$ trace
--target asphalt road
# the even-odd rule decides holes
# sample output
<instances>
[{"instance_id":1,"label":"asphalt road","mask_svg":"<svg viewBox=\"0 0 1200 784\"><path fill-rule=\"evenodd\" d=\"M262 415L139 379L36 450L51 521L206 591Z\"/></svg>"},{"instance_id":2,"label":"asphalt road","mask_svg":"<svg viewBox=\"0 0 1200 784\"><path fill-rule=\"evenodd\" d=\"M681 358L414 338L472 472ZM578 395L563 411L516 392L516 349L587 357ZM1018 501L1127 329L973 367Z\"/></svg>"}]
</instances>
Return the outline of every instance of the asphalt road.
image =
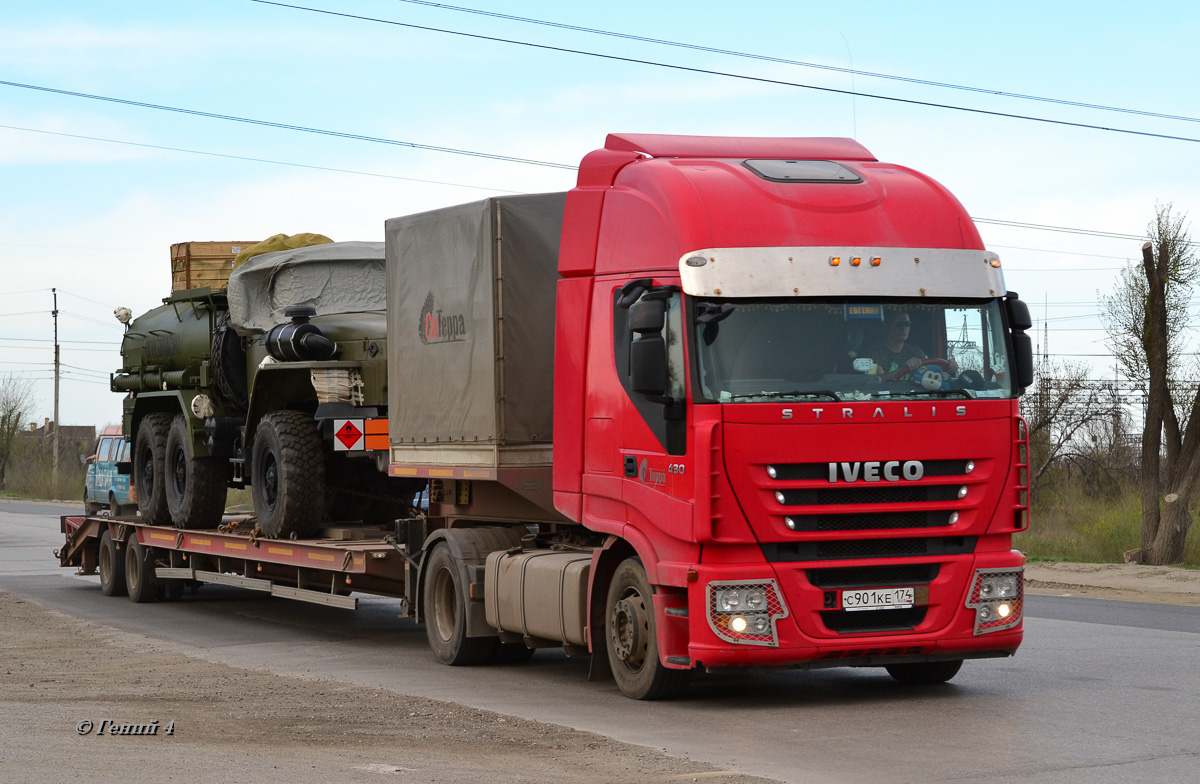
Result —
<instances>
[{"instance_id":1,"label":"asphalt road","mask_svg":"<svg viewBox=\"0 0 1200 784\"><path fill-rule=\"evenodd\" d=\"M528 664L466 668L441 667L427 653L423 629L397 616L394 602L366 596L357 612L314 606L211 585L178 603L141 605L101 596L96 577L79 577L58 566L50 551L60 543L57 514L77 510L0 502L0 588L64 612L159 640L186 654L232 665L375 686L585 730L740 772L804 784L875 782L955 782L1087 784L1200 781L1200 608L1038 596L1029 597L1025 644L1015 659L968 662L953 683L934 688L901 687L876 670L730 671L699 676L685 698L671 703L636 703L622 697L611 683L588 683L586 661L543 650Z\"/></svg>"}]
</instances>

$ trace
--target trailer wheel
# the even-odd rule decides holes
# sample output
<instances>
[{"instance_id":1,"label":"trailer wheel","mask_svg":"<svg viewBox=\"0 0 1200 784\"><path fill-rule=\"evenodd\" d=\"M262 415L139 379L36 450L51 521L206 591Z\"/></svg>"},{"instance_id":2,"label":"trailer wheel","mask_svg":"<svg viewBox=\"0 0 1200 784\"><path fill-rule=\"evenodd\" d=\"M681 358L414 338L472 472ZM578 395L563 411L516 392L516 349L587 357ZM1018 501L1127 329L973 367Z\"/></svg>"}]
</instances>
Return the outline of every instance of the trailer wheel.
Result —
<instances>
[{"instance_id":1,"label":"trailer wheel","mask_svg":"<svg viewBox=\"0 0 1200 784\"><path fill-rule=\"evenodd\" d=\"M139 543L135 532L126 543L125 554L125 572L127 592L130 599L137 604L156 601L158 588L154 570L154 562L152 551Z\"/></svg>"},{"instance_id":2,"label":"trailer wheel","mask_svg":"<svg viewBox=\"0 0 1200 784\"><path fill-rule=\"evenodd\" d=\"M676 696L684 690L690 681L691 671L670 669L663 665L659 657L652 601L652 590L640 559L635 557L624 560L616 569L608 590L605 617L606 646L613 674L620 691L628 697L641 700L667 699Z\"/></svg>"},{"instance_id":3,"label":"trailer wheel","mask_svg":"<svg viewBox=\"0 0 1200 784\"><path fill-rule=\"evenodd\" d=\"M963 663L961 659L947 661L909 663L903 664L887 665L886 670L891 677L900 683L908 685L925 685L945 683L952 679L959 671Z\"/></svg>"},{"instance_id":4,"label":"trailer wheel","mask_svg":"<svg viewBox=\"0 0 1200 784\"><path fill-rule=\"evenodd\" d=\"M453 666L481 664L488 661L494 653L498 644L498 637L466 637L466 609L468 598L456 563L447 546L440 543L429 553L423 595L423 612L428 640L435 657L441 663Z\"/></svg>"},{"instance_id":5,"label":"trailer wheel","mask_svg":"<svg viewBox=\"0 0 1200 784\"><path fill-rule=\"evenodd\" d=\"M134 480L138 493L138 509L145 523L153 525L165 525L170 523L170 513L167 503L165 488L165 467L166 444L172 418L168 413L152 413L144 416L139 424L134 451Z\"/></svg>"},{"instance_id":6,"label":"trailer wheel","mask_svg":"<svg viewBox=\"0 0 1200 784\"><path fill-rule=\"evenodd\" d=\"M106 596L122 596L127 594L125 563L124 553L118 549L117 543L112 537L109 531L105 530L101 536L99 545L98 564L102 594Z\"/></svg>"},{"instance_id":7,"label":"trailer wheel","mask_svg":"<svg viewBox=\"0 0 1200 784\"><path fill-rule=\"evenodd\" d=\"M268 538L292 536L304 537L315 533L324 519L325 456L317 424L312 418L298 411L284 410L270 413L263 418L256 429L252 454L252 489L253 503L259 527Z\"/></svg>"},{"instance_id":8,"label":"trailer wheel","mask_svg":"<svg viewBox=\"0 0 1200 784\"><path fill-rule=\"evenodd\" d=\"M222 457L198 457L191 455L191 445L186 420L183 414L178 414L172 421L166 442L165 483L166 499L172 521L177 528L186 529L214 528L220 525L226 497L226 480L228 464Z\"/></svg>"}]
</instances>

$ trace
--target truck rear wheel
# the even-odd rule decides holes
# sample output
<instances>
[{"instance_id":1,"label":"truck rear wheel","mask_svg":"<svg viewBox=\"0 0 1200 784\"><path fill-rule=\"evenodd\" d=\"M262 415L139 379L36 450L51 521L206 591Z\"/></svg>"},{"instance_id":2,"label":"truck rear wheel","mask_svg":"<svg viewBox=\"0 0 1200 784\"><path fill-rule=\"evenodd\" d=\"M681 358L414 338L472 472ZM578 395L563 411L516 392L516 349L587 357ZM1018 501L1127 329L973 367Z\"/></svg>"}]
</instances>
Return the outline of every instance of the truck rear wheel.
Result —
<instances>
[{"instance_id":1,"label":"truck rear wheel","mask_svg":"<svg viewBox=\"0 0 1200 784\"><path fill-rule=\"evenodd\" d=\"M166 525L170 523L170 512L167 505L165 486L165 467L166 444L172 418L168 413L153 413L143 416L139 425L134 450L134 483L137 488L138 506L143 522L153 525Z\"/></svg>"},{"instance_id":2,"label":"truck rear wheel","mask_svg":"<svg viewBox=\"0 0 1200 784\"><path fill-rule=\"evenodd\" d=\"M125 552L125 572L127 592L130 599L137 604L156 601L158 589L152 551L139 543L135 532L126 543Z\"/></svg>"},{"instance_id":3,"label":"truck rear wheel","mask_svg":"<svg viewBox=\"0 0 1200 784\"><path fill-rule=\"evenodd\" d=\"M166 442L165 477L165 495L172 522L177 528L186 529L214 528L219 526L225 504L228 463L222 458L193 456L187 422L183 414L178 414L172 421Z\"/></svg>"},{"instance_id":4,"label":"truck rear wheel","mask_svg":"<svg viewBox=\"0 0 1200 784\"><path fill-rule=\"evenodd\" d=\"M963 663L962 659L948 661L908 663L885 666L887 671L891 677L900 683L908 685L925 685L945 683L952 679L959 671Z\"/></svg>"},{"instance_id":5,"label":"truck rear wheel","mask_svg":"<svg viewBox=\"0 0 1200 784\"><path fill-rule=\"evenodd\" d=\"M102 594L106 596L122 596L127 594L124 552L117 549L117 543L112 537L109 531L105 530L101 536L99 545L98 566Z\"/></svg>"},{"instance_id":6,"label":"truck rear wheel","mask_svg":"<svg viewBox=\"0 0 1200 784\"><path fill-rule=\"evenodd\" d=\"M482 664L491 658L499 644L498 637L466 637L467 626L466 609L469 599L462 581L462 577L448 546L439 544L429 553L423 595L423 613L429 645L438 661L451 666Z\"/></svg>"},{"instance_id":7,"label":"truck rear wheel","mask_svg":"<svg viewBox=\"0 0 1200 784\"><path fill-rule=\"evenodd\" d=\"M316 421L299 411L284 410L270 413L263 418L256 429L252 454L252 489L253 503L259 527L266 536L274 538L296 535L302 537L315 533L324 520L324 456L322 443Z\"/></svg>"},{"instance_id":8,"label":"truck rear wheel","mask_svg":"<svg viewBox=\"0 0 1200 784\"><path fill-rule=\"evenodd\" d=\"M652 590L640 558L628 558L617 567L608 590L605 617L606 646L612 671L619 689L627 697L642 700L666 699L676 696L684 690L690 681L691 670L668 669L660 662L652 600Z\"/></svg>"}]
</instances>

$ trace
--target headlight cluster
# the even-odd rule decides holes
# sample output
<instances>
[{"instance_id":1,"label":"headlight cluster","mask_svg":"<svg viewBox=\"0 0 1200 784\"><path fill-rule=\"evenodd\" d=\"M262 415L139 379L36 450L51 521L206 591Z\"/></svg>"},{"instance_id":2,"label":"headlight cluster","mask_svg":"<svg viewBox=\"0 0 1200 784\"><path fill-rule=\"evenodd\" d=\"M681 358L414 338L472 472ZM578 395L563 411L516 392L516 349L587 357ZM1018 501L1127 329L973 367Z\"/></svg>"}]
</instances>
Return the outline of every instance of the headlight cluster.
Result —
<instances>
[{"instance_id":1,"label":"headlight cluster","mask_svg":"<svg viewBox=\"0 0 1200 784\"><path fill-rule=\"evenodd\" d=\"M976 571L971 590L966 606L976 610L974 633L978 635L1010 628L1018 624L1022 618L1023 595L1023 570L1001 569L985 569Z\"/></svg>"},{"instance_id":2,"label":"headlight cluster","mask_svg":"<svg viewBox=\"0 0 1200 784\"><path fill-rule=\"evenodd\" d=\"M736 643L773 646L778 646L776 622L788 616L788 611L782 599L782 595L774 580L749 583L743 582L721 581L709 583L707 587L708 620L712 629L721 639Z\"/></svg>"}]
</instances>

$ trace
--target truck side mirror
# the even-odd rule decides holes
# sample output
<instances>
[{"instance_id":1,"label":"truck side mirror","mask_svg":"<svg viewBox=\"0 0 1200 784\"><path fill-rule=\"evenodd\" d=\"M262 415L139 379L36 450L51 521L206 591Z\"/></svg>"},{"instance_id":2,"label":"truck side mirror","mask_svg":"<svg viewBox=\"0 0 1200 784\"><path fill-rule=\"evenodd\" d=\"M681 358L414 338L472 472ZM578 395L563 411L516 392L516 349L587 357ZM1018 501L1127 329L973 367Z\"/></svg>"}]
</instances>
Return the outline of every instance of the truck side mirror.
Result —
<instances>
[{"instance_id":1,"label":"truck side mirror","mask_svg":"<svg viewBox=\"0 0 1200 784\"><path fill-rule=\"evenodd\" d=\"M1032 385L1034 380L1034 362L1031 338L1024 332L1033 325L1027 304L1020 300L1015 292L1009 292L1005 300L1005 306L1012 338L1014 357L1015 385L1022 391Z\"/></svg>"},{"instance_id":2,"label":"truck side mirror","mask_svg":"<svg viewBox=\"0 0 1200 784\"><path fill-rule=\"evenodd\" d=\"M639 299L629 307L630 351L630 378L632 390L636 393L661 398L666 394L668 383L668 362L666 345L662 335L667 304L664 299L656 297Z\"/></svg>"}]
</instances>

